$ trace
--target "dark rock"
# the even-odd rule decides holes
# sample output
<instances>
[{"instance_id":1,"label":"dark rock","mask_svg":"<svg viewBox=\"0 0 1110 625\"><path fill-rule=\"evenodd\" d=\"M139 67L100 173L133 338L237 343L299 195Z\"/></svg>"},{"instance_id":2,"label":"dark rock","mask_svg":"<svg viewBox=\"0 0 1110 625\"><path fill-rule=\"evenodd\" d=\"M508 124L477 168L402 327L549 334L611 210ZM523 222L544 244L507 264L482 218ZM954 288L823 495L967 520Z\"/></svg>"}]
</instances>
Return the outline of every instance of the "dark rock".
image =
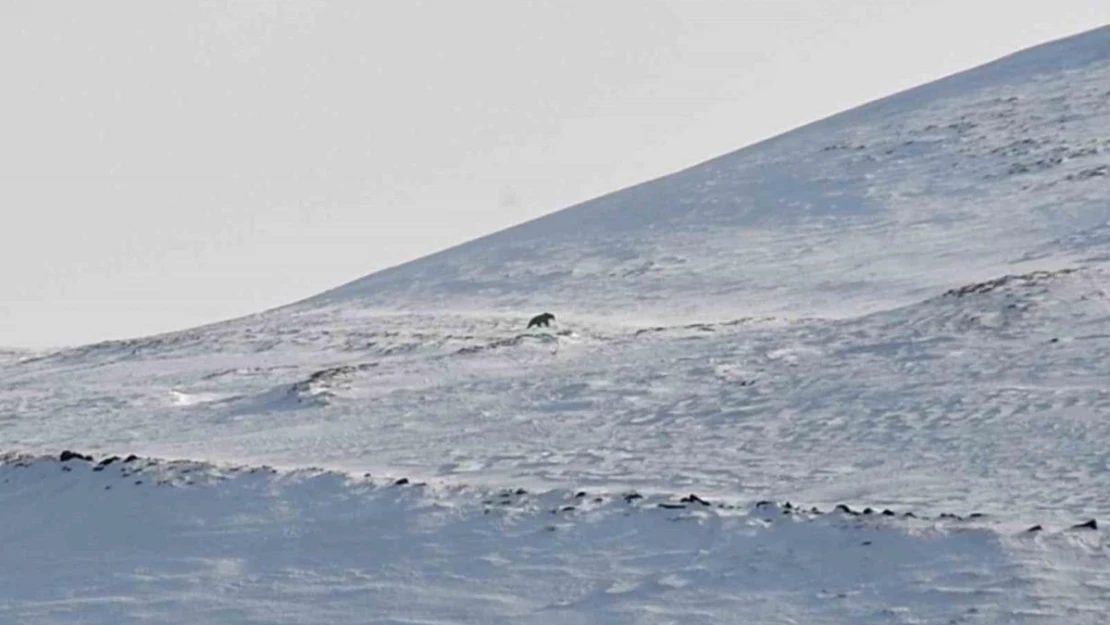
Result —
<instances>
[{"instance_id":1,"label":"dark rock","mask_svg":"<svg viewBox=\"0 0 1110 625\"><path fill-rule=\"evenodd\" d=\"M1087 529L1098 530L1098 525L1096 519L1091 519L1086 522L1074 525L1071 529Z\"/></svg>"},{"instance_id":2,"label":"dark rock","mask_svg":"<svg viewBox=\"0 0 1110 625\"><path fill-rule=\"evenodd\" d=\"M977 512L972 512L974 513L969 514L967 518L972 519L976 519L981 518L985 516L985 514Z\"/></svg>"},{"instance_id":3,"label":"dark rock","mask_svg":"<svg viewBox=\"0 0 1110 625\"><path fill-rule=\"evenodd\" d=\"M791 510L794 508L791 503L788 501L783 504L783 508L787 510Z\"/></svg>"},{"instance_id":4,"label":"dark rock","mask_svg":"<svg viewBox=\"0 0 1110 625\"><path fill-rule=\"evenodd\" d=\"M568 505L561 508L562 513L563 512L568 512L576 510L575 506Z\"/></svg>"},{"instance_id":5,"label":"dark rock","mask_svg":"<svg viewBox=\"0 0 1110 625\"><path fill-rule=\"evenodd\" d=\"M665 509L684 509L687 507L683 504L667 503L659 503L658 507Z\"/></svg>"},{"instance_id":6,"label":"dark rock","mask_svg":"<svg viewBox=\"0 0 1110 625\"><path fill-rule=\"evenodd\" d=\"M707 501L699 497L695 494L692 493L685 497L680 500L683 503L698 503L705 506L710 506L711 504Z\"/></svg>"},{"instance_id":7,"label":"dark rock","mask_svg":"<svg viewBox=\"0 0 1110 625\"><path fill-rule=\"evenodd\" d=\"M583 498L587 496L587 493L584 491L579 491L573 496L576 498Z\"/></svg>"},{"instance_id":8,"label":"dark rock","mask_svg":"<svg viewBox=\"0 0 1110 625\"><path fill-rule=\"evenodd\" d=\"M526 490L522 488L518 488L515 492L514 494L518 496L522 496L527 494Z\"/></svg>"},{"instance_id":9,"label":"dark rock","mask_svg":"<svg viewBox=\"0 0 1110 625\"><path fill-rule=\"evenodd\" d=\"M868 546L872 544L872 541L868 540L866 541L862 541L861 544L863 546Z\"/></svg>"},{"instance_id":10,"label":"dark rock","mask_svg":"<svg viewBox=\"0 0 1110 625\"><path fill-rule=\"evenodd\" d=\"M623 499L629 503L635 500L643 498L642 495L633 492L633 493L624 494Z\"/></svg>"},{"instance_id":11,"label":"dark rock","mask_svg":"<svg viewBox=\"0 0 1110 625\"><path fill-rule=\"evenodd\" d=\"M774 505L774 502L767 500L761 500L756 503L755 506L757 508Z\"/></svg>"},{"instance_id":12,"label":"dark rock","mask_svg":"<svg viewBox=\"0 0 1110 625\"><path fill-rule=\"evenodd\" d=\"M60 455L60 462L66 462L73 459L82 460L88 462L92 462L93 458L92 456L80 454L80 453L68 450L63 450Z\"/></svg>"},{"instance_id":13,"label":"dark rock","mask_svg":"<svg viewBox=\"0 0 1110 625\"><path fill-rule=\"evenodd\" d=\"M138 485L142 485L143 483L143 481L142 480L138 480L133 483L137 486Z\"/></svg>"},{"instance_id":14,"label":"dark rock","mask_svg":"<svg viewBox=\"0 0 1110 625\"><path fill-rule=\"evenodd\" d=\"M837 511L852 515L858 515L859 513L851 509L848 505L844 504L838 504L833 510Z\"/></svg>"},{"instance_id":15,"label":"dark rock","mask_svg":"<svg viewBox=\"0 0 1110 625\"><path fill-rule=\"evenodd\" d=\"M1039 532L1043 530L1043 527L1039 524L1037 524L1025 530L1026 533L1034 533Z\"/></svg>"},{"instance_id":16,"label":"dark rock","mask_svg":"<svg viewBox=\"0 0 1110 625\"><path fill-rule=\"evenodd\" d=\"M400 478L394 482L394 485L400 486L409 484L409 479L407 478Z\"/></svg>"},{"instance_id":17,"label":"dark rock","mask_svg":"<svg viewBox=\"0 0 1110 625\"><path fill-rule=\"evenodd\" d=\"M61 469L64 472L71 472L72 470L72 468L68 466L62 466Z\"/></svg>"},{"instance_id":18,"label":"dark rock","mask_svg":"<svg viewBox=\"0 0 1110 625\"><path fill-rule=\"evenodd\" d=\"M903 515L904 518L917 518L917 517L914 513L910 512L905 512Z\"/></svg>"},{"instance_id":19,"label":"dark rock","mask_svg":"<svg viewBox=\"0 0 1110 625\"><path fill-rule=\"evenodd\" d=\"M103 466L97 465L99 466L95 466L92 470L94 472L101 472L106 468Z\"/></svg>"},{"instance_id":20,"label":"dark rock","mask_svg":"<svg viewBox=\"0 0 1110 625\"><path fill-rule=\"evenodd\" d=\"M889 509L884 509L881 514L884 516L895 516L895 512Z\"/></svg>"},{"instance_id":21,"label":"dark rock","mask_svg":"<svg viewBox=\"0 0 1110 625\"><path fill-rule=\"evenodd\" d=\"M823 514L823 512L815 506L810 508L810 513L812 514L819 515Z\"/></svg>"},{"instance_id":22,"label":"dark rock","mask_svg":"<svg viewBox=\"0 0 1110 625\"><path fill-rule=\"evenodd\" d=\"M133 462L140 459L139 458L138 456L133 454L129 454L123 461L124 463L128 463Z\"/></svg>"},{"instance_id":23,"label":"dark rock","mask_svg":"<svg viewBox=\"0 0 1110 625\"><path fill-rule=\"evenodd\" d=\"M120 460L119 456L111 456L104 459L99 462L97 466L105 467L119 460Z\"/></svg>"},{"instance_id":24,"label":"dark rock","mask_svg":"<svg viewBox=\"0 0 1110 625\"><path fill-rule=\"evenodd\" d=\"M870 515L874 513L874 511L871 507L867 507L861 512L865 515Z\"/></svg>"}]
</instances>

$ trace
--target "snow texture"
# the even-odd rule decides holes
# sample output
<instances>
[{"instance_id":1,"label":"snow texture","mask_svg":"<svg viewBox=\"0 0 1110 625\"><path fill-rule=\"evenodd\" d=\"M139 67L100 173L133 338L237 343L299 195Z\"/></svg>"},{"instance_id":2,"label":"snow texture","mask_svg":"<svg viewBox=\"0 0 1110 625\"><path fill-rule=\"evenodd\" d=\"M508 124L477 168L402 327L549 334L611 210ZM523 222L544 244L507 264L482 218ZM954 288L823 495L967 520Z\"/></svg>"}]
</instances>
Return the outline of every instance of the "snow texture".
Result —
<instances>
[{"instance_id":1,"label":"snow texture","mask_svg":"<svg viewBox=\"0 0 1110 625\"><path fill-rule=\"evenodd\" d=\"M0 439L10 452L0 467L0 621L16 623L1103 623L1110 614L1110 550L1099 521L1110 518L1110 393L1110 27L1036 48L822 121L744 150L366 278L281 309L188 331L38 354L0 352ZM528 318L545 310L557 314L552 328L525 329ZM93 460L57 458L63 448L93 455Z\"/></svg>"}]
</instances>

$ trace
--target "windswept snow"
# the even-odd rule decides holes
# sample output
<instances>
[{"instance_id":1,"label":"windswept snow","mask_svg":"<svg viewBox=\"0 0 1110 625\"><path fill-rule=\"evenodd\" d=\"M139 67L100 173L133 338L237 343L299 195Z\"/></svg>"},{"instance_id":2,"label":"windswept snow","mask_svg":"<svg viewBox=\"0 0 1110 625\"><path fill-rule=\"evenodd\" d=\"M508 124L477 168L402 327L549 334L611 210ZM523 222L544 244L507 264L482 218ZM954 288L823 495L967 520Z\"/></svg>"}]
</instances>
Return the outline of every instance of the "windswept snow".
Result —
<instances>
[{"instance_id":1,"label":"windswept snow","mask_svg":"<svg viewBox=\"0 0 1110 625\"><path fill-rule=\"evenodd\" d=\"M740 508L710 502L668 503L646 498L581 496L562 491L482 493L344 476L312 469L280 474L271 470L135 460L102 466L83 461L10 457L0 468L4 507L22 511L0 526L6 560L22 564L0 569L0 587L20 601L0 603L0 618L13 623L227 622L246 623L559 623L684 622L832 623L1005 622L1040 614L1042 601L1052 599L1027 561L1043 557L1089 558L1096 546L1088 529L1016 534L993 532L988 522L803 511L768 504ZM1110 570L1103 568L1083 583L1053 580L1049 593L1065 588L1090 602L1110 586ZM1089 603L1075 603L1070 611L1079 623L1093 616Z\"/></svg>"},{"instance_id":2,"label":"windswept snow","mask_svg":"<svg viewBox=\"0 0 1110 625\"><path fill-rule=\"evenodd\" d=\"M0 360L0 437L12 452L55 455L62 449L196 461L119 461L97 471L91 464L10 456L0 467L0 549L29 568L0 572L0 617L16 622L271 622L494 623L501 622L1102 623L1110 612L1110 551L1098 521L1110 519L1110 390L1110 27L1034 49L835 117L713 161L364 279L282 309L183 332ZM527 330L527 318L546 309L558 315L552 329ZM827 514L789 513L760 501L797 502ZM710 503L659 508L691 492ZM874 514L827 513L840 503Z\"/></svg>"}]
</instances>

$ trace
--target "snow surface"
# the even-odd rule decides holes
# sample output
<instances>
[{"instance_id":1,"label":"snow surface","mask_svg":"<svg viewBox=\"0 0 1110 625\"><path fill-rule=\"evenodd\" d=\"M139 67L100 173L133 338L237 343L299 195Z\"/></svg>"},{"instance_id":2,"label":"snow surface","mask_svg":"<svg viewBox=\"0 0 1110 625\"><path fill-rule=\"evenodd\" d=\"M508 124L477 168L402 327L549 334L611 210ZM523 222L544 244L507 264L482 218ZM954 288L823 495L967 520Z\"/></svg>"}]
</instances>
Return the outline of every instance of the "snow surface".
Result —
<instances>
[{"instance_id":1,"label":"snow surface","mask_svg":"<svg viewBox=\"0 0 1110 625\"><path fill-rule=\"evenodd\" d=\"M1103 623L1110 614L1110 551L1102 529L1073 526L1110 517L1110 390L1110 27L1031 50L872 104L675 174L366 278L285 308L185 332L0 359L0 439L13 454L0 463L0 547L11 566L0 568L0 622L432 623ZM55 458L65 449L145 458L106 465ZM548 309L557 316L551 329L525 330L528 317ZM831 512L838 503L872 514Z\"/></svg>"}]
</instances>

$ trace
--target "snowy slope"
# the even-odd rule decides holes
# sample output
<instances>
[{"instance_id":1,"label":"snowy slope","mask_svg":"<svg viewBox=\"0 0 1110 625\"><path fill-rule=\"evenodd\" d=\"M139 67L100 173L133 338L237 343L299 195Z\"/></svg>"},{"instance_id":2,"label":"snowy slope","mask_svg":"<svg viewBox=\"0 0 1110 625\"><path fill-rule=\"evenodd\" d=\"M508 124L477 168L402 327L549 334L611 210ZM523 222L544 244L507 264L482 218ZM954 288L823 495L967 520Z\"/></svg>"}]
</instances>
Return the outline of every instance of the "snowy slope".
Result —
<instances>
[{"instance_id":1,"label":"snowy slope","mask_svg":"<svg viewBox=\"0 0 1110 625\"><path fill-rule=\"evenodd\" d=\"M1072 526L1110 518L1110 393L1110 267L1110 27L1044 46L872 104L695 167L361 280L300 303L234 321L177 333L0 360L0 442L15 454L56 454L63 449L167 459L113 463L99 471L86 462L10 456L0 466L0 550L29 568L0 572L0 622L225 622L511 622L1100 623L1110 614L1110 551L1102 529ZM525 330L527 316L548 309L558 316L551 329ZM760 500L815 506L825 514L789 514ZM876 510L872 515L826 514L839 504ZM694 492L708 502L661 509ZM399 477L427 485L392 486Z\"/></svg>"},{"instance_id":2,"label":"snowy slope","mask_svg":"<svg viewBox=\"0 0 1110 625\"><path fill-rule=\"evenodd\" d=\"M1110 26L1058 43L1049 44L843 114L663 178L615 193L400 267L363 278L313 300L407 310L475 309L516 311L546 308L585 315L642 316L673 320L699 314L711 317L774 314L793 316L834 315L871 311L922 299L943 288L1021 270L1021 263L1074 260L1105 256L1105 184L1109 173L1110 33Z\"/></svg>"}]
</instances>

